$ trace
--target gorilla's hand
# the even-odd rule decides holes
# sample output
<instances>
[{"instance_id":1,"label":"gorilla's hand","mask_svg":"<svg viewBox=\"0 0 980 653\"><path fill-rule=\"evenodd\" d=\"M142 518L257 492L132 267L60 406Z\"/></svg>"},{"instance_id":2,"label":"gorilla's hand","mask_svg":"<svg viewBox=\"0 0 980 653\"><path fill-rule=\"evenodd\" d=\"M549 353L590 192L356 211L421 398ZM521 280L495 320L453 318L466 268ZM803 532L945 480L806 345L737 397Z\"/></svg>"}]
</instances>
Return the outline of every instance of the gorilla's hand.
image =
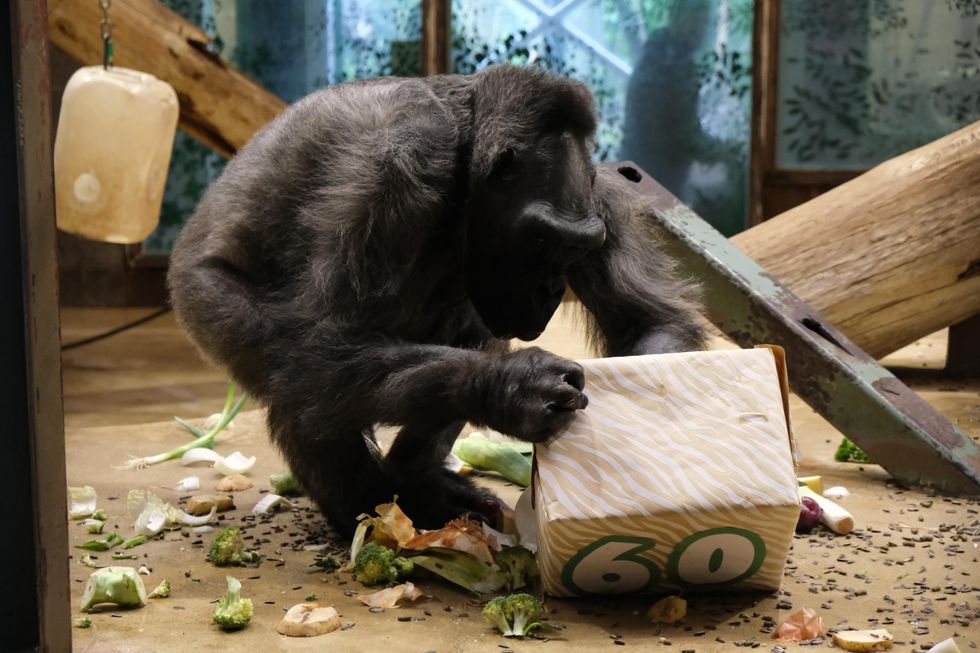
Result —
<instances>
[{"instance_id":1,"label":"gorilla's hand","mask_svg":"<svg viewBox=\"0 0 980 653\"><path fill-rule=\"evenodd\" d=\"M484 409L481 421L498 431L531 442L541 442L556 434L571 422L577 409L584 409L589 401L582 391L584 384L584 370L578 363L556 356L537 347L532 347L508 354L494 362L488 370Z\"/></svg>"}]
</instances>

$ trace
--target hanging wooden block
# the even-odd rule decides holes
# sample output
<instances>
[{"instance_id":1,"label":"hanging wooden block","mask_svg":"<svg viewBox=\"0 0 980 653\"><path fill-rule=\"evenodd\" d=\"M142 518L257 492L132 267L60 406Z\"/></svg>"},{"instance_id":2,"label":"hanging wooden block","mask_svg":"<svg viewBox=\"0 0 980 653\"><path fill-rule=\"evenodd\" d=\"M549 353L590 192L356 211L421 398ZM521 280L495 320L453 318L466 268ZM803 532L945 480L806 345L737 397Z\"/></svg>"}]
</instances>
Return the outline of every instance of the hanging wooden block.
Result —
<instances>
[{"instance_id":1,"label":"hanging wooden block","mask_svg":"<svg viewBox=\"0 0 980 653\"><path fill-rule=\"evenodd\" d=\"M142 242L157 226L178 117L178 98L170 85L149 74L122 68L92 66L79 69L70 79L64 91L54 149L54 164L58 228L90 239L126 244Z\"/></svg>"}]
</instances>

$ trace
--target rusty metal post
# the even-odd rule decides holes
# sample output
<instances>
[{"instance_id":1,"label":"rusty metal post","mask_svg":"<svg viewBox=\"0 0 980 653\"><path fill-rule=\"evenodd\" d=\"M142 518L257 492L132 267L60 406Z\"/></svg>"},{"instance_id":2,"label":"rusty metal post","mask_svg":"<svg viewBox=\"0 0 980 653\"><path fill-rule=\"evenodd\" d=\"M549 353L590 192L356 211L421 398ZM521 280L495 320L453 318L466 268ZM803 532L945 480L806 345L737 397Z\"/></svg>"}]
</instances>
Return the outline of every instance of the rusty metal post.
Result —
<instances>
[{"instance_id":1,"label":"rusty metal post","mask_svg":"<svg viewBox=\"0 0 980 653\"><path fill-rule=\"evenodd\" d=\"M631 162L607 164L635 184L635 188L649 203L650 211L671 254L678 258L685 272L700 281L704 290L708 319L742 347L767 342L783 346L787 352L791 388L815 410L867 452L900 483L929 485L945 491L975 494L980 493L980 447L952 425L922 399L771 276L721 234Z\"/></svg>"}]
</instances>

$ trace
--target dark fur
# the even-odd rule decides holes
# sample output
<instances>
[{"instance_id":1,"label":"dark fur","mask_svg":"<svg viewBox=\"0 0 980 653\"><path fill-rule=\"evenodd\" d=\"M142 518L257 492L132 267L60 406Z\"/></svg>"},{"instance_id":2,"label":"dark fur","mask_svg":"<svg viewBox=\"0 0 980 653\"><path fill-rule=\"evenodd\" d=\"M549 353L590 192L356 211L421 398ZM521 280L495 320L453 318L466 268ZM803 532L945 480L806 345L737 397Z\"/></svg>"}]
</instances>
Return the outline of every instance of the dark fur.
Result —
<instances>
[{"instance_id":1,"label":"dark fur","mask_svg":"<svg viewBox=\"0 0 980 653\"><path fill-rule=\"evenodd\" d=\"M604 172L590 188L595 169L589 160L595 123L591 96L582 85L528 68L494 67L474 76L374 80L335 86L298 101L252 139L211 187L174 248L169 279L174 308L195 342L269 409L270 432L294 472L335 527L349 532L357 515L398 494L400 503L420 526L432 527L467 510L478 510L487 498L466 479L443 471L441 463L466 420L532 441L543 440L563 428L585 403L581 366L536 348L509 353L505 336L533 337L552 314L567 280L594 318L594 337L608 355L695 349L703 341L687 286L675 279L635 211L625 182ZM379 456L372 431L377 423L402 426L388 456Z\"/></svg>"}]
</instances>

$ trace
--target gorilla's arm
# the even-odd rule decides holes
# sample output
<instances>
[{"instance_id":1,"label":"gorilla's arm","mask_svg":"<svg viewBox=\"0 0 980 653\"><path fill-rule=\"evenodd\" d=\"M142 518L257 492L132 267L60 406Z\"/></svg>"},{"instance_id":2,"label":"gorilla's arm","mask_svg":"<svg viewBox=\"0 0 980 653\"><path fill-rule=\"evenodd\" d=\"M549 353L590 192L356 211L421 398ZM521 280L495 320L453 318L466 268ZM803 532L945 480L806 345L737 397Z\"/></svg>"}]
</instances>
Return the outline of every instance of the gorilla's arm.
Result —
<instances>
[{"instance_id":1,"label":"gorilla's arm","mask_svg":"<svg viewBox=\"0 0 980 653\"><path fill-rule=\"evenodd\" d=\"M581 366L534 348L505 354L363 336L349 338L322 326L314 329L299 345L283 351L283 358L265 368L276 375L275 394L268 400L271 431L298 478L338 528L351 529L359 513L398 494L400 504L417 524L435 529L449 517L478 509L485 498L466 478L443 471L444 458L467 420L536 442L567 426L577 408L585 407ZM371 440L372 425L381 423L402 427L384 459L364 443Z\"/></svg>"},{"instance_id":2,"label":"gorilla's arm","mask_svg":"<svg viewBox=\"0 0 980 653\"><path fill-rule=\"evenodd\" d=\"M674 262L660 252L656 238L644 221L649 219L635 204L635 197L623 180L611 171L600 169L595 186L596 210L606 224L607 238L603 246L587 255L568 269L569 284L589 313L591 340L605 356L618 356L696 350L704 346L704 332L697 318L696 303L696 288L674 276Z\"/></svg>"},{"instance_id":3,"label":"gorilla's arm","mask_svg":"<svg viewBox=\"0 0 980 653\"><path fill-rule=\"evenodd\" d=\"M324 329L315 329L301 346L291 348L273 368L290 381L281 401L321 397L332 406L327 423L341 429L351 426L363 427L375 424L405 425L420 421L441 427L455 421L469 421L531 441L540 440L564 426L565 418L584 403L582 370L579 365L534 348L505 353L407 342L373 336L343 337ZM513 406L513 396L523 397L522 405Z\"/></svg>"}]
</instances>

